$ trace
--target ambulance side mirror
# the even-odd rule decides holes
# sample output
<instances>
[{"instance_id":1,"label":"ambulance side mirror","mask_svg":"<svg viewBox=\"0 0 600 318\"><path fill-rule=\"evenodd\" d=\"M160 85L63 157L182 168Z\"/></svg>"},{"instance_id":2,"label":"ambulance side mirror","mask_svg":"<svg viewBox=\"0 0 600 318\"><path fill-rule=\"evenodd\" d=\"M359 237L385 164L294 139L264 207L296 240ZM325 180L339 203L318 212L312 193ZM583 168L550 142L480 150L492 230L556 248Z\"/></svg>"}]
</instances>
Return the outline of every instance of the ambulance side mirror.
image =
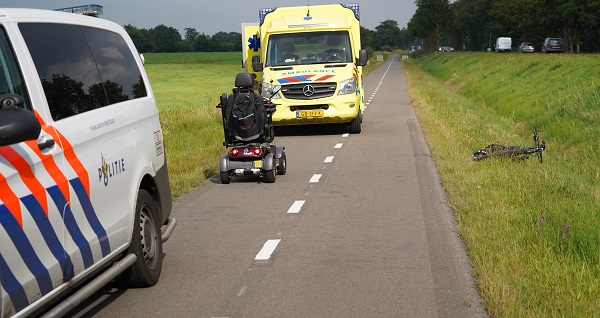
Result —
<instances>
[{"instance_id":1,"label":"ambulance side mirror","mask_svg":"<svg viewBox=\"0 0 600 318\"><path fill-rule=\"evenodd\" d=\"M0 96L0 146L10 145L24 141L37 139L40 133L41 129L40 123L32 112L23 108L24 101L22 97L16 94L4 94Z\"/></svg>"},{"instance_id":2,"label":"ambulance side mirror","mask_svg":"<svg viewBox=\"0 0 600 318\"><path fill-rule=\"evenodd\" d=\"M260 56L253 56L252 59L252 68L254 72L259 72L263 71L263 66L260 60Z\"/></svg>"},{"instance_id":3,"label":"ambulance side mirror","mask_svg":"<svg viewBox=\"0 0 600 318\"><path fill-rule=\"evenodd\" d=\"M359 49L359 55L357 59L357 66L363 66L367 65L368 59L368 55L366 50L365 49L361 49L360 51Z\"/></svg>"}]
</instances>

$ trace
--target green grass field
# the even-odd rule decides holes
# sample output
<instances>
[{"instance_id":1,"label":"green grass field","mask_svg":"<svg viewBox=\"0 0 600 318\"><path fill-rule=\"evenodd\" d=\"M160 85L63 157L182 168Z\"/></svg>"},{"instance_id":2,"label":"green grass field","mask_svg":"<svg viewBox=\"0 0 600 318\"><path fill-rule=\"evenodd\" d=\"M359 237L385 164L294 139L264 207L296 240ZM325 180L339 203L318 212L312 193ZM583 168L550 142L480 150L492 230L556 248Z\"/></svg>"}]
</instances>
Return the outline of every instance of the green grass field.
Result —
<instances>
[{"instance_id":1,"label":"green grass field","mask_svg":"<svg viewBox=\"0 0 600 318\"><path fill-rule=\"evenodd\" d=\"M404 64L414 106L431 148L451 205L456 212L461 234L467 246L485 305L493 317L600 317L600 170L597 165L600 151L600 55L540 55L477 53L437 53ZM527 146L533 145L532 134L535 126L547 146L542 164L534 157L524 161L490 159L479 162L471 161L471 153L491 143Z\"/></svg>"},{"instance_id":2,"label":"green grass field","mask_svg":"<svg viewBox=\"0 0 600 318\"><path fill-rule=\"evenodd\" d=\"M173 199L189 191L204 181L211 175L218 173L219 156L226 151L222 144L224 139L221 121L220 110L215 107L222 93L231 93L236 74L245 70L241 68L242 52L215 53L145 53L145 67L159 108L166 146ZM373 56L368 66L363 69L367 73L382 63Z\"/></svg>"}]
</instances>

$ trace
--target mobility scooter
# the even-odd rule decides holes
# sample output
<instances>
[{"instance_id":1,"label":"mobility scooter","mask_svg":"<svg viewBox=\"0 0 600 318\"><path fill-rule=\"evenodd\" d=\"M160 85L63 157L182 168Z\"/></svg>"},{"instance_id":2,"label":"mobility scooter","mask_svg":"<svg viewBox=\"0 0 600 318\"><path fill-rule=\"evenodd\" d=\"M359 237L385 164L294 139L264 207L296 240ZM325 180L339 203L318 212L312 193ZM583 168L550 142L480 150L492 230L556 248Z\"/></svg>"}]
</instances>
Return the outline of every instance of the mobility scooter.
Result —
<instances>
[{"instance_id":1,"label":"mobility scooter","mask_svg":"<svg viewBox=\"0 0 600 318\"><path fill-rule=\"evenodd\" d=\"M220 179L223 184L229 184L234 176L242 176L253 175L262 177L269 183L275 183L277 173L283 176L286 172L286 162L285 147L272 145L274 137L274 130L272 122L272 115L276 109L276 105L269 100L262 98L254 89L254 78L250 73L242 72L237 74L232 94L228 95L224 93L220 97L220 102L216 107L221 109L225 140L223 144L228 150L226 154L220 156Z\"/></svg>"}]
</instances>

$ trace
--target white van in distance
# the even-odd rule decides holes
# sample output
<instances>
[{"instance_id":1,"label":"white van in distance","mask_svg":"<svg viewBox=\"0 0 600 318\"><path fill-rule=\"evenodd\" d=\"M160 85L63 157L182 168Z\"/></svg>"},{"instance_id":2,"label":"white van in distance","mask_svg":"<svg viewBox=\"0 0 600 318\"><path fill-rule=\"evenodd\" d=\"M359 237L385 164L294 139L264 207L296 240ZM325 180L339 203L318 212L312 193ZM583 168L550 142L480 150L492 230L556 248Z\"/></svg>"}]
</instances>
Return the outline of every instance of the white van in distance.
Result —
<instances>
[{"instance_id":1,"label":"white van in distance","mask_svg":"<svg viewBox=\"0 0 600 318\"><path fill-rule=\"evenodd\" d=\"M128 286L152 286L158 281L162 266L162 243L168 239L177 224L170 216L172 204L163 137L156 103L146 74L134 44L121 26L100 18L48 10L0 9L0 317L63 316L78 304L82 295L88 295L115 279Z\"/></svg>"},{"instance_id":2,"label":"white van in distance","mask_svg":"<svg viewBox=\"0 0 600 318\"><path fill-rule=\"evenodd\" d=\"M495 48L495 52L511 52L512 50L512 39L509 37L498 37L496 41Z\"/></svg>"}]
</instances>

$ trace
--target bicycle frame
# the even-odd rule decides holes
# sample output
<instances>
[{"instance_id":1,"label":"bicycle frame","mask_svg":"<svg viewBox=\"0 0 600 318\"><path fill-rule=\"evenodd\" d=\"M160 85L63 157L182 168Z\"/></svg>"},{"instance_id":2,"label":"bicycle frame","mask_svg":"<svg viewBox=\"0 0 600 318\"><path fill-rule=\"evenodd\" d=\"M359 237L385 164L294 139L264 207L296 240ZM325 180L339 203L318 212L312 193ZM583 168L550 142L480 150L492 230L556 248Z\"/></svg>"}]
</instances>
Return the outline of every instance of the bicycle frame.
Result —
<instances>
[{"instance_id":1,"label":"bicycle frame","mask_svg":"<svg viewBox=\"0 0 600 318\"><path fill-rule=\"evenodd\" d=\"M536 154L541 164L543 161L543 152L546 148L545 141L540 141L538 134L537 127L534 127L534 134L533 138L535 145L530 147L507 146L496 144L491 144L483 149L478 150L473 153L472 158L473 160L478 161L492 157L502 157L521 160L528 159L530 155Z\"/></svg>"}]
</instances>

